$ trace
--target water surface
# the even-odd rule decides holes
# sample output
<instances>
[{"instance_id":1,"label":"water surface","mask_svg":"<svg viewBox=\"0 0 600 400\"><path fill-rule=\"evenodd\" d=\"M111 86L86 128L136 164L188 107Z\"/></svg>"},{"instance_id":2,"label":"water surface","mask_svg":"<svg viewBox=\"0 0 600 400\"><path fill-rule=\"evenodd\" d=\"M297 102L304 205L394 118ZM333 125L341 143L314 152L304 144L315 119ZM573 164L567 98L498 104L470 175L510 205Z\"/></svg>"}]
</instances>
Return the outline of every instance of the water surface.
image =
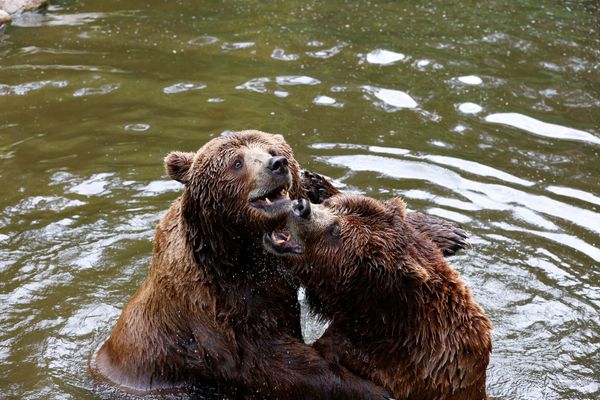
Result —
<instances>
[{"instance_id":1,"label":"water surface","mask_svg":"<svg viewBox=\"0 0 600 400\"><path fill-rule=\"evenodd\" d=\"M412 4L408 2L275 2L161 1L54 1L47 12L19 16L0 41L0 391L5 398L44 399L80 399L119 396L93 383L86 370L87 356L106 338L121 309L148 272L154 226L182 188L165 177L161 159L171 150L194 150L223 131L253 128L284 134L303 166L331 176L342 187L378 198L403 195L410 207L460 222L472 235L473 248L451 260L494 322L494 351L489 369L488 392L496 399L597 399L600 395L599 349L600 263L600 9L591 1L508 1ZM305 324L309 337L317 332L310 320Z\"/></svg>"}]
</instances>

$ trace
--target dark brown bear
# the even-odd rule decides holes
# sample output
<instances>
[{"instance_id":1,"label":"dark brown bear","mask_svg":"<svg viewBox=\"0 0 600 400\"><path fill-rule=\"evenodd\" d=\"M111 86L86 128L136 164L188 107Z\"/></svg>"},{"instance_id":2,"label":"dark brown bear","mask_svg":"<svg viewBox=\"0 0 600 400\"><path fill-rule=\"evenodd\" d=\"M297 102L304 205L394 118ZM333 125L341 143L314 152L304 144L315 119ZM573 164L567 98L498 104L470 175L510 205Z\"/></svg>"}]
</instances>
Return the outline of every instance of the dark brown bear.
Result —
<instances>
[{"instance_id":1,"label":"dark brown bear","mask_svg":"<svg viewBox=\"0 0 600 400\"><path fill-rule=\"evenodd\" d=\"M474 301L471 291L460 279L457 272L447 264L438 248L427 236L415 229L408 223L404 202L398 198L383 202L366 197L342 194L332 197L321 205L312 205L305 200L294 201L289 215L286 229L278 230L264 236L264 244L272 253L288 256L290 269L308 289L313 290L325 305L322 310L331 321L327 331L314 345L325 358L391 390L397 399L426 400L486 400L486 370L491 350L491 323L482 308Z\"/></svg>"},{"instance_id":2,"label":"dark brown bear","mask_svg":"<svg viewBox=\"0 0 600 400\"><path fill-rule=\"evenodd\" d=\"M91 359L90 366L94 374L134 393L145 393L198 386L211 382L242 388L245 397L284 399L385 399L386 390L341 368L333 368L311 347L302 341L296 286L281 269L281 260L265 252L261 244L262 234L284 221L288 195L300 197L301 191L298 166L282 136L255 131L245 131L212 140L195 153L172 152L165 159L167 175L185 185L184 193L172 205L156 229L152 262L148 277L124 308L109 338Z\"/></svg>"}]
</instances>

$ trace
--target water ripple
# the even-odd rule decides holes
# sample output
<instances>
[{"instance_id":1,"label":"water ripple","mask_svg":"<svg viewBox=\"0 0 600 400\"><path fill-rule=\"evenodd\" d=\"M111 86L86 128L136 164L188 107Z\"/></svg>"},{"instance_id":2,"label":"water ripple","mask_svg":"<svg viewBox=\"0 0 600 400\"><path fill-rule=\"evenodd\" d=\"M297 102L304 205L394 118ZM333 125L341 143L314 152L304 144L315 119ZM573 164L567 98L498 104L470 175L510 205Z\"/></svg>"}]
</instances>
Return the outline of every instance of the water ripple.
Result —
<instances>
[{"instance_id":1,"label":"water ripple","mask_svg":"<svg viewBox=\"0 0 600 400\"><path fill-rule=\"evenodd\" d=\"M101 95L108 94L120 88L121 84L119 83L115 83L111 84L107 84L96 88L83 88L76 90L73 94L74 97L81 97L86 96Z\"/></svg>"},{"instance_id":2,"label":"water ripple","mask_svg":"<svg viewBox=\"0 0 600 400\"><path fill-rule=\"evenodd\" d=\"M280 85L317 85L321 83L321 81L317 79L307 76L288 75L290 76L276 76L276 83Z\"/></svg>"},{"instance_id":3,"label":"water ripple","mask_svg":"<svg viewBox=\"0 0 600 400\"><path fill-rule=\"evenodd\" d=\"M285 49L281 49L277 48L279 49L274 49L271 55L271 58L278 60L285 61L294 61L299 59L299 55L295 54L286 54Z\"/></svg>"},{"instance_id":4,"label":"water ripple","mask_svg":"<svg viewBox=\"0 0 600 400\"><path fill-rule=\"evenodd\" d=\"M13 25L21 27L57 26L77 26L91 23L99 19L106 17L109 14L101 13L85 13L63 14L47 13L43 14L39 13L25 13L18 15L15 19L14 17Z\"/></svg>"},{"instance_id":5,"label":"water ripple","mask_svg":"<svg viewBox=\"0 0 600 400\"><path fill-rule=\"evenodd\" d=\"M309 51L305 53L307 55L314 58L325 59L331 58L332 57L340 53L347 44L345 43L340 43L328 49L324 49L316 51Z\"/></svg>"},{"instance_id":6,"label":"water ripple","mask_svg":"<svg viewBox=\"0 0 600 400\"><path fill-rule=\"evenodd\" d=\"M222 49L226 51L233 51L237 50L246 49L255 46L255 42L226 42L221 45Z\"/></svg>"},{"instance_id":7,"label":"water ripple","mask_svg":"<svg viewBox=\"0 0 600 400\"><path fill-rule=\"evenodd\" d=\"M75 65L53 64L48 65L40 64L21 64L17 65L2 66L2 68L6 70L12 70L10 69L19 70L23 69L30 70L62 70L85 71L91 72L114 73L126 73L126 71L119 69L111 67L102 66L84 65Z\"/></svg>"},{"instance_id":8,"label":"water ripple","mask_svg":"<svg viewBox=\"0 0 600 400\"><path fill-rule=\"evenodd\" d=\"M465 84L470 85L480 85L484 82L483 81L480 77L473 75L469 75L467 76L463 76L456 78L459 81Z\"/></svg>"},{"instance_id":9,"label":"water ripple","mask_svg":"<svg viewBox=\"0 0 600 400\"><path fill-rule=\"evenodd\" d=\"M218 38L213 36L205 35L206 36L201 36L187 41L187 44L194 46L203 46L213 44L218 42L219 40Z\"/></svg>"},{"instance_id":10,"label":"water ripple","mask_svg":"<svg viewBox=\"0 0 600 400\"><path fill-rule=\"evenodd\" d=\"M68 81L59 81L45 80L43 81L39 81L26 83L15 85L0 84L0 96L13 95L17 95L22 96L27 94L32 91L37 90L48 87L62 88L68 86Z\"/></svg>"},{"instance_id":11,"label":"water ripple","mask_svg":"<svg viewBox=\"0 0 600 400\"><path fill-rule=\"evenodd\" d=\"M314 99L313 98L313 103L317 105L340 107L344 105L342 104L337 102L337 100L331 97L322 95L324 96L319 96Z\"/></svg>"},{"instance_id":12,"label":"water ripple","mask_svg":"<svg viewBox=\"0 0 600 400\"><path fill-rule=\"evenodd\" d=\"M260 78L255 78L248 81L243 84L236 86L236 89L241 90L246 90L258 93L266 93L267 89L265 85L271 81L271 79L266 77L258 77Z\"/></svg>"},{"instance_id":13,"label":"water ripple","mask_svg":"<svg viewBox=\"0 0 600 400\"><path fill-rule=\"evenodd\" d=\"M164 88L162 93L169 94L174 94L189 91L206 89L207 85L203 83L193 82L181 82Z\"/></svg>"},{"instance_id":14,"label":"water ripple","mask_svg":"<svg viewBox=\"0 0 600 400\"><path fill-rule=\"evenodd\" d=\"M600 138L590 133L583 131L555 124L547 123L519 113L498 113L496 114L491 114L485 117L485 121L493 123L508 125L516 128L521 129L539 136L556 139L563 139L577 141L582 141L596 144L600 144Z\"/></svg>"},{"instance_id":15,"label":"water ripple","mask_svg":"<svg viewBox=\"0 0 600 400\"><path fill-rule=\"evenodd\" d=\"M383 49L376 49L367 54L365 57L366 62L371 64L386 65L390 65L395 63L399 61L403 61L407 59L406 55L399 53Z\"/></svg>"},{"instance_id":16,"label":"water ripple","mask_svg":"<svg viewBox=\"0 0 600 400\"><path fill-rule=\"evenodd\" d=\"M78 184L74 186L69 189L70 192L82 195L89 196L97 195L102 194L107 192L106 186L107 186L111 183L109 179L115 175L111 173L100 173L93 175L89 178Z\"/></svg>"},{"instance_id":17,"label":"water ripple","mask_svg":"<svg viewBox=\"0 0 600 400\"><path fill-rule=\"evenodd\" d=\"M531 210L576 224L593 232L600 233L600 214L551 199L545 196L531 194L506 186L469 180L450 170L422 162L394 159L385 157L369 155L348 155L346 156L332 156L322 157L322 160L330 164L344 167L354 171L368 171L375 172L397 179L413 179L426 181L456 192L456 193L469 199L483 209L511 211L516 203Z\"/></svg>"},{"instance_id":18,"label":"water ripple","mask_svg":"<svg viewBox=\"0 0 600 400\"><path fill-rule=\"evenodd\" d=\"M500 222L495 222L492 224L507 231L519 232L523 232L548 239L562 245L570 247L588 256L597 262L600 262L600 249L593 245L588 243L577 237L565 233L561 233L542 231L522 228L512 225Z\"/></svg>"},{"instance_id":19,"label":"water ripple","mask_svg":"<svg viewBox=\"0 0 600 400\"><path fill-rule=\"evenodd\" d=\"M547 189L553 193L569 197L588 202L593 204L600 205L600 197L599 197L587 192L575 189L565 187L555 186L548 186Z\"/></svg>"},{"instance_id":20,"label":"water ripple","mask_svg":"<svg viewBox=\"0 0 600 400\"><path fill-rule=\"evenodd\" d=\"M468 102L464 102L466 103L462 103L457 106L458 111L459 111L464 114L477 114L483 111L483 108L479 105L474 103Z\"/></svg>"},{"instance_id":21,"label":"water ripple","mask_svg":"<svg viewBox=\"0 0 600 400\"><path fill-rule=\"evenodd\" d=\"M379 104L385 111L394 111L405 108L412 109L418 107L418 103L409 95L405 92L398 90L381 88L373 86L366 85L361 88L367 93L382 101Z\"/></svg>"}]
</instances>

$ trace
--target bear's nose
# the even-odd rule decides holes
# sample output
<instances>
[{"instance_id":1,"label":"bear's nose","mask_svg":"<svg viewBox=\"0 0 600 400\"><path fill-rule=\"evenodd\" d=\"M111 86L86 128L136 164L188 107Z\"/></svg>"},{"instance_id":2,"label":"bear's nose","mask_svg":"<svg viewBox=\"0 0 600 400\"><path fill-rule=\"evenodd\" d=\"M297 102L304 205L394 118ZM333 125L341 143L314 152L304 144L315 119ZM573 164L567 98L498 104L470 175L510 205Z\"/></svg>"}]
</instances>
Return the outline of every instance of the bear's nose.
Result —
<instances>
[{"instance_id":1,"label":"bear's nose","mask_svg":"<svg viewBox=\"0 0 600 400\"><path fill-rule=\"evenodd\" d=\"M307 219L310 217L311 209L310 203L308 200L304 199L300 199L298 200L294 200L292 203L292 211L296 217Z\"/></svg>"},{"instance_id":2,"label":"bear's nose","mask_svg":"<svg viewBox=\"0 0 600 400\"><path fill-rule=\"evenodd\" d=\"M276 173L282 174L287 172L288 160L283 156L278 156L270 158L267 164L267 168L273 172Z\"/></svg>"}]
</instances>

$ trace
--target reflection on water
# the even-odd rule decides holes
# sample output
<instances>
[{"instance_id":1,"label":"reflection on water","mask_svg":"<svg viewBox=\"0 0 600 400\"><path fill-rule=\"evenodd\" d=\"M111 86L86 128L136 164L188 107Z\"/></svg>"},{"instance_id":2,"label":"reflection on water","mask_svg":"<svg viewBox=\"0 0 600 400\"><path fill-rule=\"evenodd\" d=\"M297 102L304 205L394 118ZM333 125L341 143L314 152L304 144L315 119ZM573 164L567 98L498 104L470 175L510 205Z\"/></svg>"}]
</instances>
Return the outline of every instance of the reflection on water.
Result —
<instances>
[{"instance_id":1,"label":"reflection on water","mask_svg":"<svg viewBox=\"0 0 600 400\"><path fill-rule=\"evenodd\" d=\"M391 89L380 88L366 85L367 86L363 86L364 91L372 95L382 101L381 106L385 109L391 111L395 109L408 108L414 108L418 107L418 103L409 95L403 91Z\"/></svg>"},{"instance_id":2,"label":"reflection on water","mask_svg":"<svg viewBox=\"0 0 600 400\"><path fill-rule=\"evenodd\" d=\"M590 143L600 144L600 138L593 135L587 132L555 124L546 123L518 113L499 113L486 116L484 121L503 124L515 127L532 133L537 135L551 138L592 142Z\"/></svg>"},{"instance_id":3,"label":"reflection on water","mask_svg":"<svg viewBox=\"0 0 600 400\"><path fill-rule=\"evenodd\" d=\"M91 0L84 2L56 2L45 12L23 14L0 38L0 390L7 398L123 398L122 393L93 381L86 372L87 357L107 336L122 307L148 273L155 224L181 190L181 185L165 178L161 160L170 150L194 150L223 131L254 128L285 134L301 164L331 177L339 187L379 198L402 195L411 207L460 222L472 234L472 248L451 260L494 321L494 351L489 371L488 392L496 399L597 399L600 395L598 363L600 320L600 166L599 160L600 122L598 8L589 2L487 2L486 7L438 2L322 2L317 4L254 2L156 2ZM303 323L307 338L314 341L323 327L309 317Z\"/></svg>"},{"instance_id":4,"label":"reflection on water","mask_svg":"<svg viewBox=\"0 0 600 400\"><path fill-rule=\"evenodd\" d=\"M373 64L387 65L395 63L395 62L404 60L407 58L404 54L391 51L383 49L377 49L372 51L366 55L366 62Z\"/></svg>"}]
</instances>

